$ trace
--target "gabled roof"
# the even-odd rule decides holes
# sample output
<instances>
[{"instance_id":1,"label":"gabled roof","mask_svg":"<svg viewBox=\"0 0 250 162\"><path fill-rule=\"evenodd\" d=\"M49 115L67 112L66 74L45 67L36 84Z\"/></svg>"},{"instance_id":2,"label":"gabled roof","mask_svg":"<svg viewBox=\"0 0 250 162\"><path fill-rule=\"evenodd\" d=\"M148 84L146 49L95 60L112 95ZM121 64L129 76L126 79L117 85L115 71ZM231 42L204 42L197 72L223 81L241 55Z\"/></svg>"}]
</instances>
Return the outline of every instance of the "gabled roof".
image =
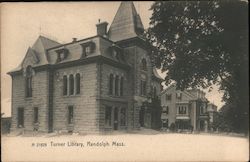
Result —
<instances>
[{"instance_id":1,"label":"gabled roof","mask_svg":"<svg viewBox=\"0 0 250 162\"><path fill-rule=\"evenodd\" d=\"M26 63L28 58L29 60L33 65L34 66L38 66L48 64L48 62L46 54L46 50L53 47L60 45L61 44L55 41L50 39L43 36L39 36L32 47L29 47L24 58L19 66L9 72L9 73L21 70L23 68L25 61Z\"/></svg>"},{"instance_id":2,"label":"gabled roof","mask_svg":"<svg viewBox=\"0 0 250 162\"><path fill-rule=\"evenodd\" d=\"M61 44L55 41L50 39L43 36L39 36L39 37L36 41L32 47L32 49L34 49L38 54L39 59L40 61L39 65L48 64L48 62L46 54L46 50L53 47L58 46Z\"/></svg>"},{"instance_id":3,"label":"gabled roof","mask_svg":"<svg viewBox=\"0 0 250 162\"><path fill-rule=\"evenodd\" d=\"M119 8L109 29L108 34L110 40L115 41L119 41L135 37L139 36L140 34L144 29L140 16L138 15L134 5L133 2L129 1L122 1Z\"/></svg>"}]
</instances>

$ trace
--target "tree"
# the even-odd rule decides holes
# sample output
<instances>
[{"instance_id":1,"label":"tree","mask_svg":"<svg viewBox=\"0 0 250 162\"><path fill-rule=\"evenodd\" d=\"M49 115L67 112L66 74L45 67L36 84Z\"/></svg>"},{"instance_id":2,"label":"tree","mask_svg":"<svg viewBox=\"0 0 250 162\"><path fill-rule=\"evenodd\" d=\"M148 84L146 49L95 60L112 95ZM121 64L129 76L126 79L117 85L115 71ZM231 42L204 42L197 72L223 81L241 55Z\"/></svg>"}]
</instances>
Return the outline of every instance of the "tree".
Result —
<instances>
[{"instance_id":1,"label":"tree","mask_svg":"<svg viewBox=\"0 0 250 162\"><path fill-rule=\"evenodd\" d=\"M207 88L215 84L219 84L220 90L224 91L223 100L230 105L230 111L237 113L231 117L234 122L233 127L234 131L244 131L248 130L248 125L249 103L248 99L249 95L248 86L248 21L248 7L247 2L243 1L160 1L154 3L151 8L153 12L150 22L150 26L146 34L146 38L152 46L152 63L157 67L167 74L165 79L167 86L173 79L177 84L177 88L184 89L189 87L194 88L200 87Z\"/></svg>"}]
</instances>

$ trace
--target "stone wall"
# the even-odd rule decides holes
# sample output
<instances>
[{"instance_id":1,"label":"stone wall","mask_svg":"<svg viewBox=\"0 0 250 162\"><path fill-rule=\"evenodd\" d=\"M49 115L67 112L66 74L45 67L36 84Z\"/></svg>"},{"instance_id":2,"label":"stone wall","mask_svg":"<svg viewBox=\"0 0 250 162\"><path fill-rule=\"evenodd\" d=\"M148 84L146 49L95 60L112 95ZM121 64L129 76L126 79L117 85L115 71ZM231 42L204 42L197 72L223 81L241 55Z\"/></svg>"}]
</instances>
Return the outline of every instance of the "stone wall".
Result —
<instances>
[{"instance_id":1,"label":"stone wall","mask_svg":"<svg viewBox=\"0 0 250 162\"><path fill-rule=\"evenodd\" d=\"M98 106L96 101L98 80L97 79L97 64L95 63L90 64L59 69L55 71L56 76L54 79L54 96L53 102L54 115L53 113L54 119L54 130L61 130L66 131L71 129L75 132L86 133L98 132L99 128L98 119ZM64 75L68 76L71 74L76 75L78 72L80 75L80 94L69 95L63 96L63 83L62 79ZM74 111L73 118L74 120L72 125L68 125L68 106L73 106Z\"/></svg>"},{"instance_id":2,"label":"stone wall","mask_svg":"<svg viewBox=\"0 0 250 162\"><path fill-rule=\"evenodd\" d=\"M48 130L48 76L48 72L46 71L43 71L39 72L35 72L35 75L33 75L32 80L32 97L27 98L25 95L25 77L21 74L15 75L12 79L12 118L11 129L13 130L17 129L17 122L18 118L17 114L18 112L18 108L24 108L24 129L29 131L33 131L34 127L34 107L37 107L38 109L39 114L38 118L39 122L39 131L47 132Z\"/></svg>"}]
</instances>

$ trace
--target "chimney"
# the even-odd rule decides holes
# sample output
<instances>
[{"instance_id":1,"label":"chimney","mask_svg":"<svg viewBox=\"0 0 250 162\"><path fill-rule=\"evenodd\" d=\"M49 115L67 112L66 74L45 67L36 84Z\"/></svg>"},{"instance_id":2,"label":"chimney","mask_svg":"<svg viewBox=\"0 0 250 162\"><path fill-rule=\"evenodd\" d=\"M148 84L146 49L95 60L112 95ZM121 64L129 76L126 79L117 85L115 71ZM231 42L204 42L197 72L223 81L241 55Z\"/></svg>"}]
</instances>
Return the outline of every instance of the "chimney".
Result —
<instances>
[{"instance_id":1,"label":"chimney","mask_svg":"<svg viewBox=\"0 0 250 162\"><path fill-rule=\"evenodd\" d=\"M77 38L72 38L72 42L76 42L77 40Z\"/></svg>"},{"instance_id":2,"label":"chimney","mask_svg":"<svg viewBox=\"0 0 250 162\"><path fill-rule=\"evenodd\" d=\"M103 36L107 34L107 28L108 24L105 20L105 22L100 22L100 19L98 24L96 24L97 30L97 35Z\"/></svg>"}]
</instances>

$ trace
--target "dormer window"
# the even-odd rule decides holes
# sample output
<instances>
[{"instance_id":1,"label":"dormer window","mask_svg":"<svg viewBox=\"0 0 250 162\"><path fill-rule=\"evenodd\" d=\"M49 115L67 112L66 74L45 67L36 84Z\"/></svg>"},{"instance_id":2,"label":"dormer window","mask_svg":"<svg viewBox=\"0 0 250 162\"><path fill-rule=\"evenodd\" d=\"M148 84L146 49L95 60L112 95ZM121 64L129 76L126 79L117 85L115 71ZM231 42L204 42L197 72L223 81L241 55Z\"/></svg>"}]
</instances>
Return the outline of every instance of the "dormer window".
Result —
<instances>
[{"instance_id":1,"label":"dormer window","mask_svg":"<svg viewBox=\"0 0 250 162\"><path fill-rule=\"evenodd\" d=\"M59 55L60 59L61 60L65 59L65 54L64 53L60 53Z\"/></svg>"},{"instance_id":2,"label":"dormer window","mask_svg":"<svg viewBox=\"0 0 250 162\"><path fill-rule=\"evenodd\" d=\"M85 49L86 56L87 54L88 56L91 52L91 50L90 46L87 46Z\"/></svg>"},{"instance_id":3,"label":"dormer window","mask_svg":"<svg viewBox=\"0 0 250 162\"><path fill-rule=\"evenodd\" d=\"M95 43L91 41L89 42L87 42L79 45L83 46L82 47L82 58L84 58L94 52L95 48Z\"/></svg>"},{"instance_id":4,"label":"dormer window","mask_svg":"<svg viewBox=\"0 0 250 162\"><path fill-rule=\"evenodd\" d=\"M115 59L119 61L125 61L125 58L121 48L118 46L114 44L110 47L111 56Z\"/></svg>"},{"instance_id":5,"label":"dormer window","mask_svg":"<svg viewBox=\"0 0 250 162\"><path fill-rule=\"evenodd\" d=\"M65 59L67 56L69 52L68 49L64 48L62 49L60 49L56 50L58 57L57 58L57 62L59 62Z\"/></svg>"},{"instance_id":6,"label":"dormer window","mask_svg":"<svg viewBox=\"0 0 250 162\"><path fill-rule=\"evenodd\" d=\"M118 53L116 49L114 49L113 48L112 53L113 58L119 59L118 58Z\"/></svg>"}]
</instances>

